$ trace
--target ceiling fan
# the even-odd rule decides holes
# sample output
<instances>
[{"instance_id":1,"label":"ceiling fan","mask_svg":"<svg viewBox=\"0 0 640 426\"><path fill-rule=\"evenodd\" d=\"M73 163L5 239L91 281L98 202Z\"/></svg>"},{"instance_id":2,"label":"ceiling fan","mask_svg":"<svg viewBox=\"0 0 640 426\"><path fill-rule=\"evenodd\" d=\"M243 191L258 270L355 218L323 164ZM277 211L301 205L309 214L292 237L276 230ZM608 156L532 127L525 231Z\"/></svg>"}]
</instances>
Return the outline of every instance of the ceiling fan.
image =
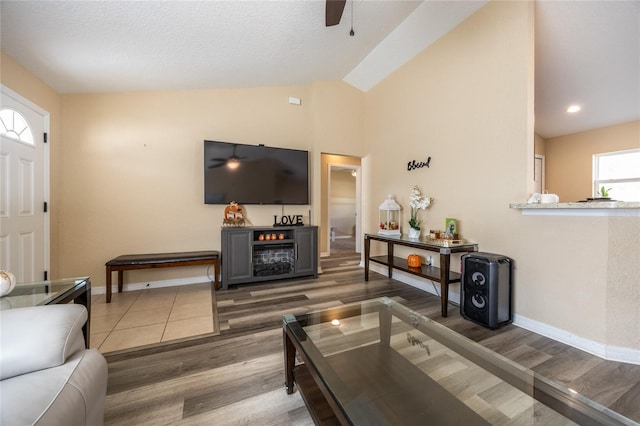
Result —
<instances>
[{"instance_id":1,"label":"ceiling fan","mask_svg":"<svg viewBox=\"0 0 640 426\"><path fill-rule=\"evenodd\" d=\"M325 23L327 27L334 26L339 24L346 4L346 0L326 0L325 15Z\"/></svg>"},{"instance_id":2,"label":"ceiling fan","mask_svg":"<svg viewBox=\"0 0 640 426\"><path fill-rule=\"evenodd\" d=\"M231 156L227 158L212 158L208 161L214 161L218 163L213 165L208 166L208 169L211 169L227 165L226 166L230 169L234 169L238 168L240 164L240 160L248 157L237 157L236 152L237 145L233 145L233 152Z\"/></svg>"}]
</instances>

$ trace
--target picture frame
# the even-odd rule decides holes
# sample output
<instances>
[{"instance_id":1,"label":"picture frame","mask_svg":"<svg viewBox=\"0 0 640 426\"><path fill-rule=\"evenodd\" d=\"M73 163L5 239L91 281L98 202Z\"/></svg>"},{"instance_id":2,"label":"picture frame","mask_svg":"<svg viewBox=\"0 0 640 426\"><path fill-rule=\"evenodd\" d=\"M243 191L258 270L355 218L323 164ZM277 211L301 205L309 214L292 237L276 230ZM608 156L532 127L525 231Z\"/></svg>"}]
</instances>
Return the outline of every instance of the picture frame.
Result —
<instances>
[{"instance_id":1,"label":"picture frame","mask_svg":"<svg viewBox=\"0 0 640 426\"><path fill-rule=\"evenodd\" d=\"M458 234L458 228L457 219L453 218L446 218L445 221L445 233L447 234L454 235Z\"/></svg>"}]
</instances>

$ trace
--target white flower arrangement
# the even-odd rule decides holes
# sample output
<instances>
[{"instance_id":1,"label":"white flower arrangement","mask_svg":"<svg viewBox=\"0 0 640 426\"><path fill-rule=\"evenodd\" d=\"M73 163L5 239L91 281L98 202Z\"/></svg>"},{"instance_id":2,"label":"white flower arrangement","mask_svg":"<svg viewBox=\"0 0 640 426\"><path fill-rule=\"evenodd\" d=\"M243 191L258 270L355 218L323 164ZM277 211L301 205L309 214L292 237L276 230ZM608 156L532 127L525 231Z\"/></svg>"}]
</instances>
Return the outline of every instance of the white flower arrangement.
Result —
<instances>
[{"instance_id":1,"label":"white flower arrangement","mask_svg":"<svg viewBox=\"0 0 640 426\"><path fill-rule=\"evenodd\" d=\"M429 197L423 197L419 188L416 184L412 189L409 198L411 210L411 217L409 221L409 226L414 229L420 230L420 221L418 221L417 216L418 210L423 210L427 208L431 203L433 199Z\"/></svg>"}]
</instances>

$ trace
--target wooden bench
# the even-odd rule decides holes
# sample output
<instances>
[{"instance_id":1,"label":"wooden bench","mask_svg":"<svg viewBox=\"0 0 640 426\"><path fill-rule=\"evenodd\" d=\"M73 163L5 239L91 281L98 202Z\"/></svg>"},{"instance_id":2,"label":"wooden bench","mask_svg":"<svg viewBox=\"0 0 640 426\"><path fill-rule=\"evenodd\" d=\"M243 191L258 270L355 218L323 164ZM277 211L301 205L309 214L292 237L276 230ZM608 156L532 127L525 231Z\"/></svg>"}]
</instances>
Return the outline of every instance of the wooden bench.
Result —
<instances>
[{"instance_id":1,"label":"wooden bench","mask_svg":"<svg viewBox=\"0 0 640 426\"><path fill-rule=\"evenodd\" d=\"M194 252L163 253L151 254L135 254L123 255L106 262L106 302L110 304L112 292L112 272L118 271L118 291L120 294L123 290L123 271L128 270L149 269L156 268L177 267L214 264L214 275L215 289L219 289L219 274L220 264L218 251L198 251Z\"/></svg>"}]
</instances>

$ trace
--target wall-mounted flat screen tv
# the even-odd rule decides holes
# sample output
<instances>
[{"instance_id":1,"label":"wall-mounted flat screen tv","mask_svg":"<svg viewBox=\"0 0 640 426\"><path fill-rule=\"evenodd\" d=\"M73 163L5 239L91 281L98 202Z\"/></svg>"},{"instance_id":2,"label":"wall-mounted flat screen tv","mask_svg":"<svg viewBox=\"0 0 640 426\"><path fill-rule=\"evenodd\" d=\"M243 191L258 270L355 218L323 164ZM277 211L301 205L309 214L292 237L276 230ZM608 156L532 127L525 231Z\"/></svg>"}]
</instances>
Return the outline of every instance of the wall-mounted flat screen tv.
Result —
<instances>
[{"instance_id":1,"label":"wall-mounted flat screen tv","mask_svg":"<svg viewBox=\"0 0 640 426\"><path fill-rule=\"evenodd\" d=\"M269 147L262 145L249 145L226 142L204 140L204 204L228 204L233 201L242 204L308 205L309 201L308 151L291 149Z\"/></svg>"}]
</instances>

